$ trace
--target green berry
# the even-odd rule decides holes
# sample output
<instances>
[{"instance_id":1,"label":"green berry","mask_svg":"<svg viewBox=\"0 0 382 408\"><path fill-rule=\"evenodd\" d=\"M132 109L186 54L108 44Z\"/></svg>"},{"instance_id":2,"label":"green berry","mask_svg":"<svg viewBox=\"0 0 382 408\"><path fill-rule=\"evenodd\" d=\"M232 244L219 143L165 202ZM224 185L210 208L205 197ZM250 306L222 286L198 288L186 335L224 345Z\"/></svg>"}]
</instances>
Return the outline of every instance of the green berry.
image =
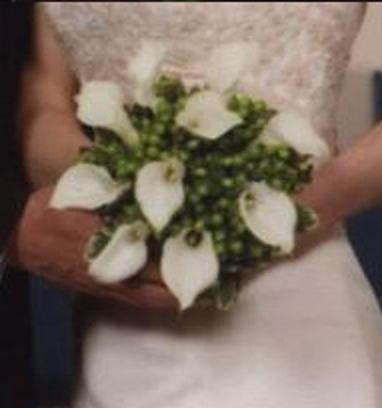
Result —
<instances>
[{"instance_id":1,"label":"green berry","mask_svg":"<svg viewBox=\"0 0 382 408\"><path fill-rule=\"evenodd\" d=\"M270 160L264 159L259 163L258 169L261 173L265 174L269 173L271 169L271 165L269 161Z\"/></svg>"},{"instance_id":2,"label":"green berry","mask_svg":"<svg viewBox=\"0 0 382 408\"><path fill-rule=\"evenodd\" d=\"M240 241L234 241L230 243L229 248L232 253L236 255L238 255L242 254L244 250L244 246L242 242Z\"/></svg>"},{"instance_id":3,"label":"green berry","mask_svg":"<svg viewBox=\"0 0 382 408\"><path fill-rule=\"evenodd\" d=\"M188 141L187 144L187 148L190 150L195 150L199 145L199 141L195 139Z\"/></svg>"},{"instance_id":4,"label":"green berry","mask_svg":"<svg viewBox=\"0 0 382 408\"><path fill-rule=\"evenodd\" d=\"M161 138L158 134L152 133L148 135L146 141L147 139L147 143L151 145L158 145L160 144L162 139Z\"/></svg>"},{"instance_id":5,"label":"green berry","mask_svg":"<svg viewBox=\"0 0 382 408\"><path fill-rule=\"evenodd\" d=\"M203 177L207 176L208 173L206 169L201 167L199 167L193 170L193 174L198 177Z\"/></svg>"},{"instance_id":6,"label":"green berry","mask_svg":"<svg viewBox=\"0 0 382 408\"><path fill-rule=\"evenodd\" d=\"M203 219L200 219L194 223L193 229L198 232L202 232L203 231L205 227L205 223Z\"/></svg>"},{"instance_id":7,"label":"green berry","mask_svg":"<svg viewBox=\"0 0 382 408\"><path fill-rule=\"evenodd\" d=\"M201 203L200 203L198 198L198 202L194 207L194 211L198 214L204 214L206 210L205 211L205 206Z\"/></svg>"},{"instance_id":8,"label":"green berry","mask_svg":"<svg viewBox=\"0 0 382 408\"><path fill-rule=\"evenodd\" d=\"M257 129L261 129L265 127L267 125L268 121L268 119L264 117L261 117L256 120L256 125Z\"/></svg>"},{"instance_id":9,"label":"green berry","mask_svg":"<svg viewBox=\"0 0 382 408\"><path fill-rule=\"evenodd\" d=\"M221 242L219 242L215 244L215 250L218 256L224 255L226 252L226 246Z\"/></svg>"},{"instance_id":10,"label":"green berry","mask_svg":"<svg viewBox=\"0 0 382 408\"><path fill-rule=\"evenodd\" d=\"M236 231L240 234L242 234L247 231L247 228L245 224L240 220L236 223L235 227L236 225Z\"/></svg>"},{"instance_id":11,"label":"green berry","mask_svg":"<svg viewBox=\"0 0 382 408\"><path fill-rule=\"evenodd\" d=\"M190 203L195 205L199 203L200 202L200 198L198 194L193 193L189 195L188 199L190 202Z\"/></svg>"},{"instance_id":12,"label":"green berry","mask_svg":"<svg viewBox=\"0 0 382 408\"><path fill-rule=\"evenodd\" d=\"M228 167L232 166L234 163L234 161L232 157L226 157L224 158L223 158L221 162L223 166Z\"/></svg>"},{"instance_id":13,"label":"green berry","mask_svg":"<svg viewBox=\"0 0 382 408\"><path fill-rule=\"evenodd\" d=\"M272 155L278 151L278 146L274 145L265 145L264 150L265 154L268 155Z\"/></svg>"},{"instance_id":14,"label":"green berry","mask_svg":"<svg viewBox=\"0 0 382 408\"><path fill-rule=\"evenodd\" d=\"M252 172L255 168L255 164L252 162L248 162L247 164L246 162L246 166L245 168L248 172Z\"/></svg>"},{"instance_id":15,"label":"green berry","mask_svg":"<svg viewBox=\"0 0 382 408\"><path fill-rule=\"evenodd\" d=\"M171 157L171 153L166 151L162 151L161 153L160 151L159 158L159 159L163 161L169 159Z\"/></svg>"},{"instance_id":16,"label":"green berry","mask_svg":"<svg viewBox=\"0 0 382 408\"><path fill-rule=\"evenodd\" d=\"M130 206L124 209L124 213L126 217L130 220L137 218L140 214L140 211L138 207L139 206L133 205Z\"/></svg>"},{"instance_id":17,"label":"green berry","mask_svg":"<svg viewBox=\"0 0 382 408\"><path fill-rule=\"evenodd\" d=\"M189 155L186 151L181 151L177 154L179 158L179 159L184 162L188 160L190 156Z\"/></svg>"},{"instance_id":18,"label":"green berry","mask_svg":"<svg viewBox=\"0 0 382 408\"><path fill-rule=\"evenodd\" d=\"M233 188L235 185L235 180L231 178L223 178L221 184L222 182L222 185L226 188Z\"/></svg>"},{"instance_id":19,"label":"green berry","mask_svg":"<svg viewBox=\"0 0 382 408\"><path fill-rule=\"evenodd\" d=\"M162 123L157 122L157 123L154 124L154 130L153 128L154 132L158 135L162 135L165 132L166 128Z\"/></svg>"},{"instance_id":20,"label":"green berry","mask_svg":"<svg viewBox=\"0 0 382 408\"><path fill-rule=\"evenodd\" d=\"M290 159L292 155L291 151L287 148L279 148L277 152L277 156L281 159L285 161L289 160Z\"/></svg>"},{"instance_id":21,"label":"green berry","mask_svg":"<svg viewBox=\"0 0 382 408\"><path fill-rule=\"evenodd\" d=\"M224 210L227 210L230 206L230 201L226 198L222 197L224 198L219 199L218 203L218 207Z\"/></svg>"},{"instance_id":22,"label":"green berry","mask_svg":"<svg viewBox=\"0 0 382 408\"><path fill-rule=\"evenodd\" d=\"M264 153L264 145L260 144L256 141L251 147L250 154L252 159L255 160L256 160L262 157Z\"/></svg>"},{"instance_id":23,"label":"green berry","mask_svg":"<svg viewBox=\"0 0 382 408\"><path fill-rule=\"evenodd\" d=\"M248 182L247 178L245 174L240 174L235 177L235 181L237 186L240 187L246 183Z\"/></svg>"},{"instance_id":24,"label":"green berry","mask_svg":"<svg viewBox=\"0 0 382 408\"><path fill-rule=\"evenodd\" d=\"M262 258L264 254L264 247L260 244L255 244L251 249L251 255L253 258L258 260Z\"/></svg>"},{"instance_id":25,"label":"green berry","mask_svg":"<svg viewBox=\"0 0 382 408\"><path fill-rule=\"evenodd\" d=\"M282 190L284 186L284 184L280 179L274 178L276 179L271 179L270 183L273 188L280 190Z\"/></svg>"},{"instance_id":26,"label":"green berry","mask_svg":"<svg viewBox=\"0 0 382 408\"><path fill-rule=\"evenodd\" d=\"M214 240L218 242L223 241L224 241L226 236L225 232L221 230L218 230L214 232Z\"/></svg>"},{"instance_id":27,"label":"green berry","mask_svg":"<svg viewBox=\"0 0 382 408\"><path fill-rule=\"evenodd\" d=\"M151 146L147 149L146 154L149 158L154 159L158 158L158 157L160 153L159 149L153 146Z\"/></svg>"},{"instance_id":28,"label":"green berry","mask_svg":"<svg viewBox=\"0 0 382 408\"><path fill-rule=\"evenodd\" d=\"M241 156L237 155L232 158L233 165L234 164L236 166L240 166L244 164L244 158Z\"/></svg>"},{"instance_id":29,"label":"green berry","mask_svg":"<svg viewBox=\"0 0 382 408\"><path fill-rule=\"evenodd\" d=\"M154 83L154 88L156 95L172 102L184 96L186 93L185 89L181 81L177 78L166 76L162 76Z\"/></svg>"},{"instance_id":30,"label":"green berry","mask_svg":"<svg viewBox=\"0 0 382 408\"><path fill-rule=\"evenodd\" d=\"M258 101L254 102L254 103L253 107L255 111L260 112L265 111L267 108L267 106L265 102L263 101Z\"/></svg>"},{"instance_id":31,"label":"green berry","mask_svg":"<svg viewBox=\"0 0 382 408\"><path fill-rule=\"evenodd\" d=\"M219 226L223 225L224 221L224 217L220 214L219 213L215 213L211 216L210 220L211 224L215 227L219 227Z\"/></svg>"},{"instance_id":32,"label":"green berry","mask_svg":"<svg viewBox=\"0 0 382 408\"><path fill-rule=\"evenodd\" d=\"M208 195L209 189L207 184L203 183L202 185L202 183L198 185L196 191L199 196L204 196Z\"/></svg>"}]
</instances>

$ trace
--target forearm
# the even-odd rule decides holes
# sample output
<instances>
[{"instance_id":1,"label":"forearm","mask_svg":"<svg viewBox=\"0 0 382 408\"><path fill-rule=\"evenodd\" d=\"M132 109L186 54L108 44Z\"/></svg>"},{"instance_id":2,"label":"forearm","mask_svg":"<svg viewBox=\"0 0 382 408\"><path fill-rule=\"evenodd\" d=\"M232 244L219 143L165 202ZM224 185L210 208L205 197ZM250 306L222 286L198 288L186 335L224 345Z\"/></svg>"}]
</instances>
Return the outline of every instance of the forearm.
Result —
<instances>
[{"instance_id":1,"label":"forearm","mask_svg":"<svg viewBox=\"0 0 382 408\"><path fill-rule=\"evenodd\" d=\"M61 173L72 163L76 156L79 148L87 143L75 116L75 109L74 96L77 91L77 81L67 62L66 57L55 37L41 9L36 8L33 56L25 67L22 77L21 99L18 122L23 156L23 161L27 176L32 188L37 188L54 182Z\"/></svg>"},{"instance_id":2,"label":"forearm","mask_svg":"<svg viewBox=\"0 0 382 408\"><path fill-rule=\"evenodd\" d=\"M300 196L301 202L312 206L319 214L323 228L329 228L338 222L342 222L347 217L372 206L382 201L382 125L379 125L364 136L348 150L344 152L329 162L317 171L313 182Z\"/></svg>"},{"instance_id":3,"label":"forearm","mask_svg":"<svg viewBox=\"0 0 382 408\"><path fill-rule=\"evenodd\" d=\"M32 189L36 189L46 185L54 183L66 168L72 164L78 154L79 149L89 143L82 131L74 116L74 113L62 111L47 107L36 111L28 118L24 118L24 128L22 140L25 168Z\"/></svg>"}]
</instances>

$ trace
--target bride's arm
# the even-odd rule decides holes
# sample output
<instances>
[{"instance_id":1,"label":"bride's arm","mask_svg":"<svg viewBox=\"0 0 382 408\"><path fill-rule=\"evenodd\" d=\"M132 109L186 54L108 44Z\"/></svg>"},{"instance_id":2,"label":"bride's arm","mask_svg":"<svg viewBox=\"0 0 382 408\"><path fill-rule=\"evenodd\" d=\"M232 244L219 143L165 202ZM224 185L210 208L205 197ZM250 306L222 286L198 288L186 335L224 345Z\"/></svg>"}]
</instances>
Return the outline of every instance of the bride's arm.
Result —
<instances>
[{"instance_id":1,"label":"bride's arm","mask_svg":"<svg viewBox=\"0 0 382 408\"><path fill-rule=\"evenodd\" d=\"M33 55L26 67L23 80L20 116L20 130L26 171L32 188L37 188L55 181L64 169L68 167L76 156L80 147L88 143L80 128L74 114L75 110L73 99L76 89L76 80L69 68L65 57L51 30L42 12L37 7L35 26L35 43Z\"/></svg>"},{"instance_id":2,"label":"bride's arm","mask_svg":"<svg viewBox=\"0 0 382 408\"><path fill-rule=\"evenodd\" d=\"M59 211L48 208L53 187L39 188L55 181L77 156L79 148L88 143L75 117L73 99L76 89L76 82L67 65L66 59L54 38L43 15L38 13L36 17L35 52L25 71L20 114L21 127L20 132L24 155L24 163L32 187L37 190L31 194L14 235L9 252L10 262L31 272L45 277L67 288L143 307L174 307L176 301L157 280L155 267L149 265L141 276L126 283L119 283L111 285L99 285L87 274L87 266L83 259L85 246L91 236L100 226L100 221L96 215L79 211Z\"/></svg>"},{"instance_id":3,"label":"bride's arm","mask_svg":"<svg viewBox=\"0 0 382 408\"><path fill-rule=\"evenodd\" d=\"M382 123L360 138L353 146L329 162L317 171L313 183L300 195L300 200L316 209L320 217L322 230L327 230L337 223L360 211L382 202Z\"/></svg>"}]
</instances>

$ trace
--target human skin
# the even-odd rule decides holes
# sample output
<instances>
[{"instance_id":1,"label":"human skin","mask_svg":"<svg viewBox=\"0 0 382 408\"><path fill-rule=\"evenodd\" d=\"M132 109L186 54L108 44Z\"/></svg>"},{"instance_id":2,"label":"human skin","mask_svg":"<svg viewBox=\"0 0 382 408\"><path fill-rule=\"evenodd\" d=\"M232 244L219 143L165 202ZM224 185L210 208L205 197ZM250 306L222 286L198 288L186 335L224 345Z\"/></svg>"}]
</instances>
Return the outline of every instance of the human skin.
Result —
<instances>
[{"instance_id":1,"label":"human skin","mask_svg":"<svg viewBox=\"0 0 382 408\"><path fill-rule=\"evenodd\" d=\"M88 275L83 256L86 244L101 223L97 216L88 212L74 211L60 211L49 208L49 201L53 191L53 185L64 170L72 164L77 157L79 149L89 144L75 116L74 96L77 90L76 80L69 68L64 55L53 35L44 16L39 11L36 16L35 49L33 57L25 69L23 77L22 100L19 119L25 171L31 188L30 196L14 236L10 250L10 262L24 268L30 272L44 277L70 289L144 308L174 308L176 304L175 298L167 291L160 280L157 268L152 263L136 278L126 283L110 285L99 285Z\"/></svg>"},{"instance_id":2,"label":"human skin","mask_svg":"<svg viewBox=\"0 0 382 408\"><path fill-rule=\"evenodd\" d=\"M32 189L32 193L14 239L12 254L13 262L72 289L82 291L147 308L172 307L176 304L172 295L167 292L160 281L157 267L151 265L133 281L106 287L97 284L88 277L82 255L86 242L100 223L96 216L85 212L71 211L60 212L47 208L52 189L49 185L53 184L64 170L74 162L80 148L88 144L75 117L74 96L77 90L76 81L59 46L42 14L38 13L36 21L36 45L34 58L25 69L22 104L20 116L22 143L25 161L25 167ZM297 199L302 203L310 206L316 210L320 219L320 226L313 232L308 233L298 239L298 246L307 250L319 240L326 237L332 229L347 217L378 202L382 197L382 126L377 126L358 140L351 148L336 156L316 171L312 182Z\"/></svg>"}]
</instances>

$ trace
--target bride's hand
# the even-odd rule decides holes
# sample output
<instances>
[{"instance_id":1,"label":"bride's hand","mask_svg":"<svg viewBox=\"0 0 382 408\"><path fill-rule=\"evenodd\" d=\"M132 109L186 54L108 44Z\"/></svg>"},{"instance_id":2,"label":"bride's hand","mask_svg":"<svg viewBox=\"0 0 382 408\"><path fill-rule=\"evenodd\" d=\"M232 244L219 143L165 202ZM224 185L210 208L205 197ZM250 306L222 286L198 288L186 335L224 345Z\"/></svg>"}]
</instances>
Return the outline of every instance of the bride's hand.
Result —
<instances>
[{"instance_id":1,"label":"bride's hand","mask_svg":"<svg viewBox=\"0 0 382 408\"><path fill-rule=\"evenodd\" d=\"M154 264L149 265L143 274L126 282L109 285L101 285L96 282L88 275L86 263L83 259L84 248L89 238L100 226L100 221L95 215L79 211L57 211L48 207L49 200L52 193L52 188L45 188L35 193L30 197L16 232L10 252L11 262L36 274L42 276L67 288L96 296L145 308L175 308L176 304L175 300L160 282L159 275Z\"/></svg>"},{"instance_id":2,"label":"bride's hand","mask_svg":"<svg viewBox=\"0 0 382 408\"><path fill-rule=\"evenodd\" d=\"M305 253L326 239L332 234L336 232L340 227L344 217L343 205L337 201L339 196L336 193L338 186L333 181L336 172L332 170L336 162L335 158L316 171L314 175L313 182L306 187L296 198L298 203L311 208L315 211L318 217L318 225L310 230L298 235L296 245L296 255L298 256Z\"/></svg>"}]
</instances>

